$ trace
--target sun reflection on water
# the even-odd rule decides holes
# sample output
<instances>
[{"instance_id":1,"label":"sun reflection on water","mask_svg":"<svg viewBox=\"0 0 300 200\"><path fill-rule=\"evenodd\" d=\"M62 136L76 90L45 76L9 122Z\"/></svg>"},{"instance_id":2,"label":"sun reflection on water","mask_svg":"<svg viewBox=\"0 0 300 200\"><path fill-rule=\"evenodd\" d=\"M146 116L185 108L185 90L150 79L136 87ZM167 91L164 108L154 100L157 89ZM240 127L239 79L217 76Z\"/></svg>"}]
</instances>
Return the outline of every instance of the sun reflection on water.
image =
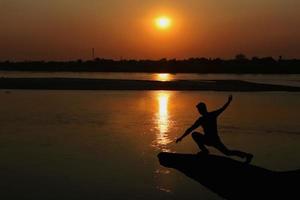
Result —
<instances>
[{"instance_id":1,"label":"sun reflection on water","mask_svg":"<svg viewBox=\"0 0 300 200\"><path fill-rule=\"evenodd\" d=\"M170 127L169 110L169 103L170 93L168 92L162 91L158 93L157 94L158 109L156 115L156 119L157 127L158 131L155 143L156 143L156 146L163 150L167 151L170 150L166 147L171 141L169 138L167 133L168 133Z\"/></svg>"},{"instance_id":2,"label":"sun reflection on water","mask_svg":"<svg viewBox=\"0 0 300 200\"><path fill-rule=\"evenodd\" d=\"M159 108L158 114L159 128L161 133L163 134L167 132L168 130L168 105L169 95L165 94L159 94L158 98Z\"/></svg>"},{"instance_id":3,"label":"sun reflection on water","mask_svg":"<svg viewBox=\"0 0 300 200\"><path fill-rule=\"evenodd\" d=\"M172 141L169 137L169 133L171 126L171 122L169 110L171 92L165 91L160 91L155 93L157 108L155 116L156 128L156 138L154 142L154 147L159 149L160 151L169 152L171 151L169 146ZM169 183L170 177L170 170L160 167L162 166L157 166L159 167L155 170L155 178L157 182L156 184L156 188L161 191L168 193L172 193L172 190Z\"/></svg>"},{"instance_id":4,"label":"sun reflection on water","mask_svg":"<svg viewBox=\"0 0 300 200\"><path fill-rule=\"evenodd\" d=\"M163 82L167 81L171 81L172 79L171 74L165 73L158 73L160 74L155 74L155 80L159 81L163 81Z\"/></svg>"}]
</instances>

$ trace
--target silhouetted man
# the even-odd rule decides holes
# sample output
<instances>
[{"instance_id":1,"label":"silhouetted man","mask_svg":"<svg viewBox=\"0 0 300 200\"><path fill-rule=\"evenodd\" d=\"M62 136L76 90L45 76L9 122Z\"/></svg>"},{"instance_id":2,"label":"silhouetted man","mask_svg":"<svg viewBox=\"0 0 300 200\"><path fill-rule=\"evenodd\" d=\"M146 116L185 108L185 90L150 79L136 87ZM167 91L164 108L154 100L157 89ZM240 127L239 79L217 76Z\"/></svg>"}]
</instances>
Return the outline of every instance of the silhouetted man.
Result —
<instances>
[{"instance_id":1,"label":"silhouetted man","mask_svg":"<svg viewBox=\"0 0 300 200\"><path fill-rule=\"evenodd\" d=\"M202 116L198 118L194 124L189 128L188 128L182 136L176 140L176 143L180 142L182 139L188 135L194 130L200 126L202 126L204 133L205 134L202 134L198 132L194 132L192 133L192 137L202 151L198 153L200 154L209 154L209 152L205 145L214 147L223 153L228 156L237 156L246 159L246 163L250 163L253 157L253 155L251 154L235 150L229 150L222 142L219 137L217 129L217 118L229 105L232 100L232 95L230 95L227 102L224 106L217 110L212 112L208 112L205 103L200 102L196 107L197 107L198 111Z\"/></svg>"}]
</instances>

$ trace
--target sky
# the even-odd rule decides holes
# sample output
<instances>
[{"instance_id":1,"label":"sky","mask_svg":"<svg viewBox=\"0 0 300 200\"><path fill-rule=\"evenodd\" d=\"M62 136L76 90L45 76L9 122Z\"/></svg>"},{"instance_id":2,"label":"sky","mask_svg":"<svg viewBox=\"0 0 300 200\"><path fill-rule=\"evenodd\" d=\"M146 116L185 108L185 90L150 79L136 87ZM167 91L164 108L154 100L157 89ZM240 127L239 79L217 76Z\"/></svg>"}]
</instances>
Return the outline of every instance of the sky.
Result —
<instances>
[{"instance_id":1,"label":"sky","mask_svg":"<svg viewBox=\"0 0 300 200\"><path fill-rule=\"evenodd\" d=\"M32 0L0 0L0 60L59 60L92 59L92 48L94 48L96 57L116 59L150 59L173 58L181 59L193 57L210 57L231 58L240 52L250 57L255 56L261 57L268 56L288 58L300 58L300 0L294 0L150 0ZM154 21L159 16L168 16L172 23L170 27L163 30L156 27Z\"/></svg>"}]
</instances>

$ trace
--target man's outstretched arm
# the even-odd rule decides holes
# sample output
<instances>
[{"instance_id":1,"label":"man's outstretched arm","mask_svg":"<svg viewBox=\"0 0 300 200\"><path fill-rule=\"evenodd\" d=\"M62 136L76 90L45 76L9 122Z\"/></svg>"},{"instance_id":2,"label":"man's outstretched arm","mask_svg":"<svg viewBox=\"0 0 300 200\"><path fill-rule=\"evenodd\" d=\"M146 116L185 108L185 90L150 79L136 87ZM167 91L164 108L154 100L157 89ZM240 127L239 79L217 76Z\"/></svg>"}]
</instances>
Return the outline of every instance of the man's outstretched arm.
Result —
<instances>
[{"instance_id":1,"label":"man's outstretched arm","mask_svg":"<svg viewBox=\"0 0 300 200\"><path fill-rule=\"evenodd\" d=\"M199 118L192 126L185 131L183 135L176 140L176 143L180 142L183 138L190 134L190 133L201 125L201 121Z\"/></svg>"},{"instance_id":2,"label":"man's outstretched arm","mask_svg":"<svg viewBox=\"0 0 300 200\"><path fill-rule=\"evenodd\" d=\"M223 106L219 109L214 112L218 115L221 114L225 109L226 111L226 109L230 104L233 98L231 94L228 98L228 101L226 102L224 106Z\"/></svg>"}]
</instances>

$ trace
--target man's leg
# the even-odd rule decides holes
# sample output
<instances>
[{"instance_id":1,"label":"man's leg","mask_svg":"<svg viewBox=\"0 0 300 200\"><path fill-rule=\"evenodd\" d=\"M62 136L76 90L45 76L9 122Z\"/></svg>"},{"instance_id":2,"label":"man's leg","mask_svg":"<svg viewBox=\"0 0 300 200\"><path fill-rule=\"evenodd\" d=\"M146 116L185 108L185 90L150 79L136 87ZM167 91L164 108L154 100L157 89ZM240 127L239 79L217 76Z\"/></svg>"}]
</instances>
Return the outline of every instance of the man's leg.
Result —
<instances>
[{"instance_id":1,"label":"man's leg","mask_svg":"<svg viewBox=\"0 0 300 200\"><path fill-rule=\"evenodd\" d=\"M246 158L246 163L250 163L253 157L253 155L251 154L236 150L230 150L221 142L217 142L219 143L213 146L216 148L224 154L228 156L237 156L241 158Z\"/></svg>"},{"instance_id":2,"label":"man's leg","mask_svg":"<svg viewBox=\"0 0 300 200\"><path fill-rule=\"evenodd\" d=\"M205 146L205 139L203 134L197 132L193 132L192 135L193 140L197 143L198 147L201 149L202 153L208 154L209 152L207 148Z\"/></svg>"}]
</instances>

